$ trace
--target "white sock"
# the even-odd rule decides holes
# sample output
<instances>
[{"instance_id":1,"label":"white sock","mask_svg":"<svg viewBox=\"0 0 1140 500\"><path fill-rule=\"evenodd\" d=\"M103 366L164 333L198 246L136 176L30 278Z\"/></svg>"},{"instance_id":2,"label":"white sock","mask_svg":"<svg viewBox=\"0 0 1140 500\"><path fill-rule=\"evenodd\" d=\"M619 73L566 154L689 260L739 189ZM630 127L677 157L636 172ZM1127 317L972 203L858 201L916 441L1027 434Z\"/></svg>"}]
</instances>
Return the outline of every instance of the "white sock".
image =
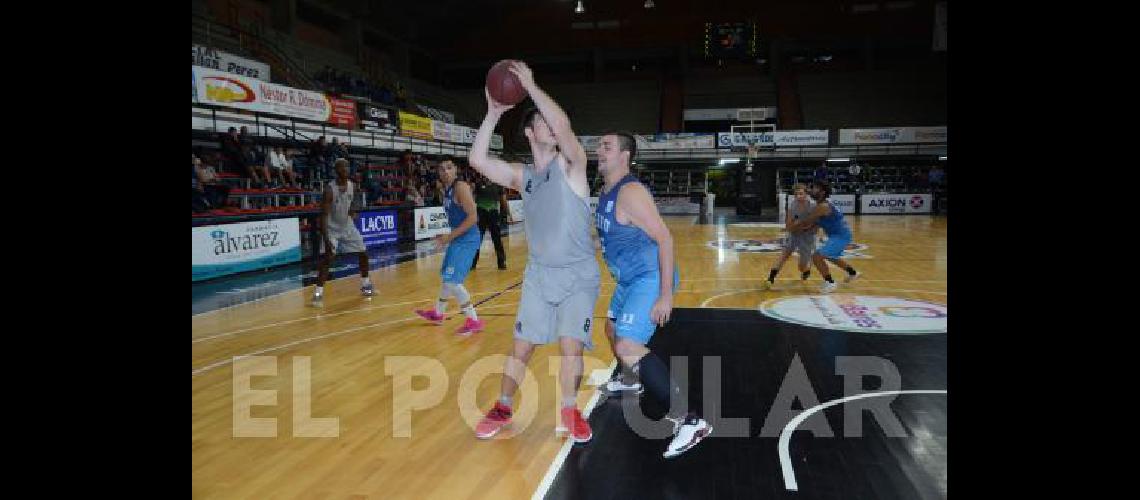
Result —
<instances>
[{"instance_id":1,"label":"white sock","mask_svg":"<svg viewBox=\"0 0 1140 500\"><path fill-rule=\"evenodd\" d=\"M471 299L470 295L465 288L464 284L451 284L452 295L455 296L460 304L466 303L470 303Z\"/></svg>"},{"instance_id":2,"label":"white sock","mask_svg":"<svg viewBox=\"0 0 1140 500\"><path fill-rule=\"evenodd\" d=\"M477 314L473 305L468 303L460 307L462 311L469 319L475 321L479 320Z\"/></svg>"},{"instance_id":3,"label":"white sock","mask_svg":"<svg viewBox=\"0 0 1140 500\"><path fill-rule=\"evenodd\" d=\"M440 290L435 308L436 312L441 315L445 312L447 303L447 299L451 293L451 285L447 283L443 283Z\"/></svg>"},{"instance_id":4,"label":"white sock","mask_svg":"<svg viewBox=\"0 0 1140 500\"><path fill-rule=\"evenodd\" d=\"M371 284L370 278L368 276L364 276L363 278L362 276L362 286L366 286Z\"/></svg>"},{"instance_id":5,"label":"white sock","mask_svg":"<svg viewBox=\"0 0 1140 500\"><path fill-rule=\"evenodd\" d=\"M502 405L509 407L511 407L512 403L512 396L500 396L499 401Z\"/></svg>"},{"instance_id":6,"label":"white sock","mask_svg":"<svg viewBox=\"0 0 1140 500\"><path fill-rule=\"evenodd\" d=\"M572 396L562 397L562 408L576 408L576 397Z\"/></svg>"},{"instance_id":7,"label":"white sock","mask_svg":"<svg viewBox=\"0 0 1140 500\"><path fill-rule=\"evenodd\" d=\"M323 294L323 286L316 286L315 289L315 294Z\"/></svg>"}]
</instances>

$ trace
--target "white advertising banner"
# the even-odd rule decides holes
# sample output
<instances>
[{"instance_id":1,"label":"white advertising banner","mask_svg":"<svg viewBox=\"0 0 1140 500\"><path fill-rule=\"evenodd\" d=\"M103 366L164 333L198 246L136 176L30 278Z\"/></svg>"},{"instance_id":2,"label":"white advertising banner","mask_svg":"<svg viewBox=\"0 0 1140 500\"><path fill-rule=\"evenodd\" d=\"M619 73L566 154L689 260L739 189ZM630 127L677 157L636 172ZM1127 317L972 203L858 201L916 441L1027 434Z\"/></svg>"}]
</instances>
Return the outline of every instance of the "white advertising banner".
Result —
<instances>
[{"instance_id":1,"label":"white advertising banner","mask_svg":"<svg viewBox=\"0 0 1140 500\"><path fill-rule=\"evenodd\" d=\"M193 67L196 80L198 101L202 103L276 114L323 122L329 119L332 107L327 97L322 93L292 88L234 74L202 67Z\"/></svg>"},{"instance_id":2,"label":"white advertising banner","mask_svg":"<svg viewBox=\"0 0 1140 500\"><path fill-rule=\"evenodd\" d=\"M199 45L192 44L192 66L198 66L270 82L270 66L265 63L245 58L226 52Z\"/></svg>"},{"instance_id":3,"label":"white advertising banner","mask_svg":"<svg viewBox=\"0 0 1140 500\"><path fill-rule=\"evenodd\" d=\"M840 129L839 144L888 144L911 143L945 143L947 138L947 129L944 125L934 127L908 127L853 129Z\"/></svg>"},{"instance_id":4,"label":"white advertising banner","mask_svg":"<svg viewBox=\"0 0 1140 500\"><path fill-rule=\"evenodd\" d=\"M866 194L861 196L860 214L920 214L931 213L931 194Z\"/></svg>"},{"instance_id":5,"label":"white advertising banner","mask_svg":"<svg viewBox=\"0 0 1140 500\"><path fill-rule=\"evenodd\" d=\"M840 210L841 213L846 214L852 214L856 213L856 195L852 194L836 194L829 196L828 200L832 206Z\"/></svg>"},{"instance_id":6,"label":"white advertising banner","mask_svg":"<svg viewBox=\"0 0 1140 500\"><path fill-rule=\"evenodd\" d=\"M439 206L433 207L416 208L414 211L415 240L425 239L450 232L447 216L443 207Z\"/></svg>"},{"instance_id":7,"label":"white advertising banner","mask_svg":"<svg viewBox=\"0 0 1140 500\"><path fill-rule=\"evenodd\" d=\"M637 135L636 138L638 150L688 149L715 148L715 135L710 133L705 134L689 133L663 133L665 134L645 135Z\"/></svg>"},{"instance_id":8,"label":"white advertising banner","mask_svg":"<svg viewBox=\"0 0 1140 500\"><path fill-rule=\"evenodd\" d=\"M700 149L710 149L716 147L716 136L711 133L664 133L652 135L635 135L638 150ZM596 152L601 136L577 136L585 151Z\"/></svg>"},{"instance_id":9,"label":"white advertising banner","mask_svg":"<svg viewBox=\"0 0 1140 500\"><path fill-rule=\"evenodd\" d=\"M723 148L740 147L745 147L752 143L762 147L815 146L827 146L829 141L829 130L794 130L792 131L758 132L750 133L733 133L727 132L717 133L717 147Z\"/></svg>"},{"instance_id":10,"label":"white advertising banner","mask_svg":"<svg viewBox=\"0 0 1140 500\"><path fill-rule=\"evenodd\" d=\"M192 282L245 271L272 267L301 260L299 218L288 218L259 221L192 227Z\"/></svg>"}]
</instances>

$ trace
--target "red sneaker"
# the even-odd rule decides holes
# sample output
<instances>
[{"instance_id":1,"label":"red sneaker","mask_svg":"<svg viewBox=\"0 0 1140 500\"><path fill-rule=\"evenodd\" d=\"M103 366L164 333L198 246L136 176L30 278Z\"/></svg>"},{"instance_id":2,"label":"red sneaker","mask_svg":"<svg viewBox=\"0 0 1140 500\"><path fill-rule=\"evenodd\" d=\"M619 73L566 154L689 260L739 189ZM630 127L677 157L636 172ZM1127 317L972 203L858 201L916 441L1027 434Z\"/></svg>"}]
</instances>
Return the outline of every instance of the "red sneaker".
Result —
<instances>
[{"instance_id":1,"label":"red sneaker","mask_svg":"<svg viewBox=\"0 0 1140 500\"><path fill-rule=\"evenodd\" d=\"M584 443L590 441L592 437L592 431L587 421L583 419L578 409L569 407L564 407L561 411L561 422L555 431L559 433L569 433L569 438L577 443Z\"/></svg>"},{"instance_id":2,"label":"red sneaker","mask_svg":"<svg viewBox=\"0 0 1140 500\"><path fill-rule=\"evenodd\" d=\"M440 314L433 309L426 310L415 310L415 313L426 320L436 325L441 325L444 320L444 316Z\"/></svg>"},{"instance_id":3,"label":"red sneaker","mask_svg":"<svg viewBox=\"0 0 1140 500\"><path fill-rule=\"evenodd\" d=\"M510 407L504 405L500 402L496 402L492 409L486 415L477 425L475 431L477 439L490 439L502 429L510 426L512 413Z\"/></svg>"},{"instance_id":4,"label":"red sneaker","mask_svg":"<svg viewBox=\"0 0 1140 500\"><path fill-rule=\"evenodd\" d=\"M457 335L466 337L474 333L482 331L484 328L484 322L481 320L473 320L470 318L466 318L465 324L456 331Z\"/></svg>"}]
</instances>

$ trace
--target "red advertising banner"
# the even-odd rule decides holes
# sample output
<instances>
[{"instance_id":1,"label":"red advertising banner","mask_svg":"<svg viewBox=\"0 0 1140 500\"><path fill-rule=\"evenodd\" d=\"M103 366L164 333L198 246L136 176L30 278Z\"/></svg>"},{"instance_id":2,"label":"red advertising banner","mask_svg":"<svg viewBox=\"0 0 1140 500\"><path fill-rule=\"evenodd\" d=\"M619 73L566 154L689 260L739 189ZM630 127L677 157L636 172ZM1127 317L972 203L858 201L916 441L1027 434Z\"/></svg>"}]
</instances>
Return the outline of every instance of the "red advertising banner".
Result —
<instances>
[{"instance_id":1,"label":"red advertising banner","mask_svg":"<svg viewBox=\"0 0 1140 500\"><path fill-rule=\"evenodd\" d=\"M331 105L331 112L328 121L329 123L346 128L353 129L357 129L357 119L356 102L351 100L341 99L329 96L328 98Z\"/></svg>"}]
</instances>

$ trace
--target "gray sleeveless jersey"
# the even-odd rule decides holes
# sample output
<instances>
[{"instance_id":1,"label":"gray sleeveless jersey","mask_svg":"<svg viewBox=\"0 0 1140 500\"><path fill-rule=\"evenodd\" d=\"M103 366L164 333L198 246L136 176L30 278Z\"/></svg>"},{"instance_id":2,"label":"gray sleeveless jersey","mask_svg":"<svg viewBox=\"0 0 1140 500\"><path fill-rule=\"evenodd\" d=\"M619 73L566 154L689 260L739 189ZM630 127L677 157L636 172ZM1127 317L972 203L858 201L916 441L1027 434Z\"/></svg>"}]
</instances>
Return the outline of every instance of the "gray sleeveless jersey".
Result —
<instances>
[{"instance_id":1,"label":"gray sleeveless jersey","mask_svg":"<svg viewBox=\"0 0 1140 500\"><path fill-rule=\"evenodd\" d=\"M592 218L588 199L579 197L571 188L568 180L560 167L556 156L550 163L545 172L539 173L530 164L524 168L521 195L523 202L524 224L529 250L528 260L547 267L565 267L585 261L595 262L595 249L591 234Z\"/></svg>"},{"instance_id":2,"label":"gray sleeveless jersey","mask_svg":"<svg viewBox=\"0 0 1140 500\"><path fill-rule=\"evenodd\" d=\"M343 230L349 228L355 228L355 224L351 219L349 215L349 211L353 204L355 192L353 181L348 181L345 191L341 192L335 180L329 182L328 186L331 190L333 195L327 223L330 230Z\"/></svg>"}]
</instances>

